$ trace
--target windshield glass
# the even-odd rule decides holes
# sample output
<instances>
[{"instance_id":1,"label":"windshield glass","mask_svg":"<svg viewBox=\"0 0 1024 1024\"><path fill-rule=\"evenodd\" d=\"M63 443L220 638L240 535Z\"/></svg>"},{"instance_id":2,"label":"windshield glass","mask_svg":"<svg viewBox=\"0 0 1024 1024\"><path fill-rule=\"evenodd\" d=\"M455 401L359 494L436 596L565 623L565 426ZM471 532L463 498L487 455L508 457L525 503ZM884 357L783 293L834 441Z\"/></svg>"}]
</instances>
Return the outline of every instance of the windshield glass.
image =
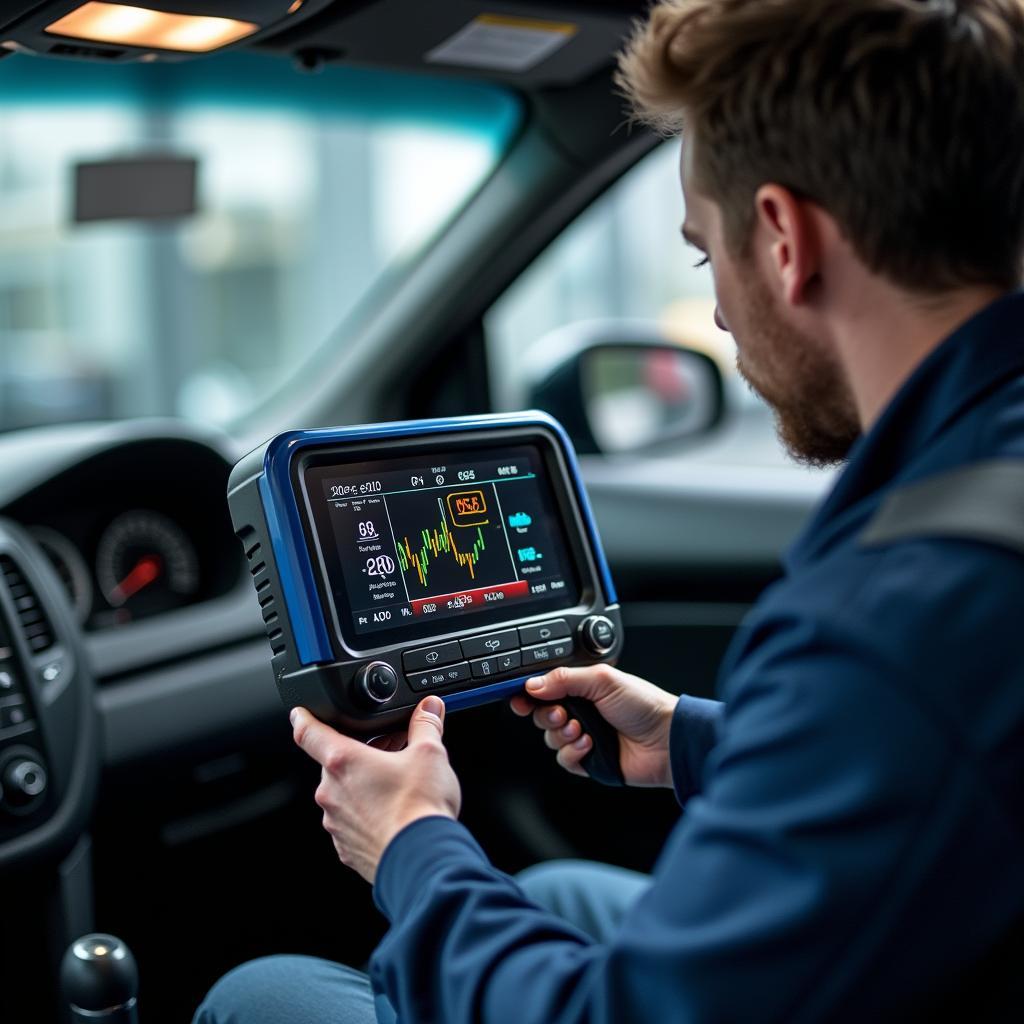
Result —
<instances>
[{"instance_id":1,"label":"windshield glass","mask_svg":"<svg viewBox=\"0 0 1024 1024\"><path fill-rule=\"evenodd\" d=\"M106 66L16 57L0 62L0 415L0 430L66 421L168 415L225 425L249 412L299 372L304 361L330 337L341 352L345 320L385 302L396 277L437 235L491 172L516 128L519 107L512 95L488 86L337 67L311 77L272 57L232 54L178 65ZM170 179L153 171L155 159L170 167Z\"/></svg>"}]
</instances>

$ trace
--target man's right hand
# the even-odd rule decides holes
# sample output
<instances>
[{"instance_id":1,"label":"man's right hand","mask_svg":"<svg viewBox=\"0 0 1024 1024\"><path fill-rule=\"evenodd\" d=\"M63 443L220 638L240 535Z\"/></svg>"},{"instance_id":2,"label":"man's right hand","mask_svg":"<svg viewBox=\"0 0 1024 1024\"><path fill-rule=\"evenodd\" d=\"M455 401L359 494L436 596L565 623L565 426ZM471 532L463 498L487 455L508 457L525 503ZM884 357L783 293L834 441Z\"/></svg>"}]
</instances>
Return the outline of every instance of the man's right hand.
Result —
<instances>
[{"instance_id":1,"label":"man's right hand","mask_svg":"<svg viewBox=\"0 0 1024 1024\"><path fill-rule=\"evenodd\" d=\"M633 786L672 787L669 757L669 734L677 697L644 680L606 665L591 667L561 667L527 682L525 694L511 698L511 707L516 714L525 717L532 714L535 725L544 732L546 745L557 751L557 762L570 773L587 776L580 763L591 750L592 740L558 702L569 695L591 701L599 712L619 732L620 764L626 783ZM556 702L550 706L537 705L537 701Z\"/></svg>"}]
</instances>

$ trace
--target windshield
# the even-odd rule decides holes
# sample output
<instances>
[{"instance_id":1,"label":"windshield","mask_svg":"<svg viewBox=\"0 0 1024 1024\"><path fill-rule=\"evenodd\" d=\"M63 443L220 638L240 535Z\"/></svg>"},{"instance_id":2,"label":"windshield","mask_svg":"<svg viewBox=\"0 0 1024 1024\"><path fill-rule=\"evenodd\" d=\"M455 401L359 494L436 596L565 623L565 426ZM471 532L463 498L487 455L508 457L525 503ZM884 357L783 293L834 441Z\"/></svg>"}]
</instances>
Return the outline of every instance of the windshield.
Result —
<instances>
[{"instance_id":1,"label":"windshield","mask_svg":"<svg viewBox=\"0 0 1024 1024\"><path fill-rule=\"evenodd\" d=\"M251 411L299 372L304 361L328 339L342 352L346 317L371 314L396 278L453 217L498 162L517 124L519 106L510 94L489 86L338 67L310 77L276 58L233 54L186 64L111 67L16 57L0 62L0 355L0 430L66 421L168 415L225 425ZM169 207L139 213L155 197L154 159L171 168Z\"/></svg>"}]
</instances>

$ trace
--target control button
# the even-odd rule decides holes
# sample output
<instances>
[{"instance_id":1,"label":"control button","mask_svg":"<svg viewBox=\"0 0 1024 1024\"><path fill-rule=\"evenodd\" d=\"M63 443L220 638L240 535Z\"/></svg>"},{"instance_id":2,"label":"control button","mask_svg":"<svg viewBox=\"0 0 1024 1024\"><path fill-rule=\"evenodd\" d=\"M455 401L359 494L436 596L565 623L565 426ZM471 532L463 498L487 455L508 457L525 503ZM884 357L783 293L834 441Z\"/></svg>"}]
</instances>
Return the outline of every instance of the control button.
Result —
<instances>
[{"instance_id":1,"label":"control button","mask_svg":"<svg viewBox=\"0 0 1024 1024\"><path fill-rule=\"evenodd\" d=\"M17 812L24 812L42 799L45 794L48 781L46 771L38 761L28 757L18 756L9 761L2 774L3 799L8 808Z\"/></svg>"},{"instance_id":2,"label":"control button","mask_svg":"<svg viewBox=\"0 0 1024 1024\"><path fill-rule=\"evenodd\" d=\"M417 670L437 667L462 660L463 656L459 643L452 641L404 652L403 657L403 665L407 673Z\"/></svg>"},{"instance_id":3,"label":"control button","mask_svg":"<svg viewBox=\"0 0 1024 1024\"><path fill-rule=\"evenodd\" d=\"M589 616L581 625L580 632L584 645L591 653L601 656L607 654L615 647L617 640L617 633L614 625L606 616Z\"/></svg>"},{"instance_id":4,"label":"control button","mask_svg":"<svg viewBox=\"0 0 1024 1024\"><path fill-rule=\"evenodd\" d=\"M399 677L395 669L388 662L372 662L360 669L355 678L356 698L364 706L371 706L388 702L397 692Z\"/></svg>"},{"instance_id":5,"label":"control button","mask_svg":"<svg viewBox=\"0 0 1024 1024\"><path fill-rule=\"evenodd\" d=\"M522 657L520 652L516 650L511 652L477 660L471 663L472 674L474 678L486 678L506 673L519 668L522 663Z\"/></svg>"},{"instance_id":6,"label":"control button","mask_svg":"<svg viewBox=\"0 0 1024 1024\"><path fill-rule=\"evenodd\" d=\"M0 670L0 695L14 691L16 688L16 683L14 677L9 671L4 670Z\"/></svg>"},{"instance_id":7,"label":"control button","mask_svg":"<svg viewBox=\"0 0 1024 1024\"><path fill-rule=\"evenodd\" d=\"M488 656L510 650L519 649L519 638L515 629L511 629L481 636L472 637L461 640L462 653L467 658L477 658L483 656Z\"/></svg>"},{"instance_id":8,"label":"control button","mask_svg":"<svg viewBox=\"0 0 1024 1024\"><path fill-rule=\"evenodd\" d=\"M0 730L20 726L26 723L29 719L28 710L20 700L11 700L0 707Z\"/></svg>"},{"instance_id":9,"label":"control button","mask_svg":"<svg viewBox=\"0 0 1024 1024\"><path fill-rule=\"evenodd\" d=\"M562 619L520 627L518 631L521 645L526 646L542 643L571 636L571 630L567 621Z\"/></svg>"},{"instance_id":10,"label":"control button","mask_svg":"<svg viewBox=\"0 0 1024 1024\"><path fill-rule=\"evenodd\" d=\"M410 687L415 691L421 691L464 681L471 678L471 670L468 662L461 663L422 673L415 673L407 677Z\"/></svg>"},{"instance_id":11,"label":"control button","mask_svg":"<svg viewBox=\"0 0 1024 1024\"><path fill-rule=\"evenodd\" d=\"M563 659L571 657L574 647L571 637L544 644L536 645L522 649L523 667L528 668L536 665Z\"/></svg>"},{"instance_id":12,"label":"control button","mask_svg":"<svg viewBox=\"0 0 1024 1024\"><path fill-rule=\"evenodd\" d=\"M53 662L46 665L42 671L42 676L45 682L50 682L56 681L61 675L62 671L62 666L60 662Z\"/></svg>"}]
</instances>

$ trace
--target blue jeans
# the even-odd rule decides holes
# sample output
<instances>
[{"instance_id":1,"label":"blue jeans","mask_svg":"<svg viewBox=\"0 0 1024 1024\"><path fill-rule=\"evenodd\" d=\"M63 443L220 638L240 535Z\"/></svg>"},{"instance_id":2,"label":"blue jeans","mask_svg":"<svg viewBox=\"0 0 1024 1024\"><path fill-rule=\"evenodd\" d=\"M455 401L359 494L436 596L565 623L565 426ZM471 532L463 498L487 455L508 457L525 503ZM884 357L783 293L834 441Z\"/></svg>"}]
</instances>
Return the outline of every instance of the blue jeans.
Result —
<instances>
[{"instance_id":1,"label":"blue jeans","mask_svg":"<svg viewBox=\"0 0 1024 1024\"><path fill-rule=\"evenodd\" d=\"M228 973L215 984L196 1013L192 1024L376 1024L396 1024L395 1012L384 997L374 998L368 976L354 968L306 956L272 956L248 962ZM519 874L516 879L531 900L581 929L602 942L614 931L626 910L635 902L651 881L647 875L585 861L563 861L537 865Z\"/></svg>"}]
</instances>

